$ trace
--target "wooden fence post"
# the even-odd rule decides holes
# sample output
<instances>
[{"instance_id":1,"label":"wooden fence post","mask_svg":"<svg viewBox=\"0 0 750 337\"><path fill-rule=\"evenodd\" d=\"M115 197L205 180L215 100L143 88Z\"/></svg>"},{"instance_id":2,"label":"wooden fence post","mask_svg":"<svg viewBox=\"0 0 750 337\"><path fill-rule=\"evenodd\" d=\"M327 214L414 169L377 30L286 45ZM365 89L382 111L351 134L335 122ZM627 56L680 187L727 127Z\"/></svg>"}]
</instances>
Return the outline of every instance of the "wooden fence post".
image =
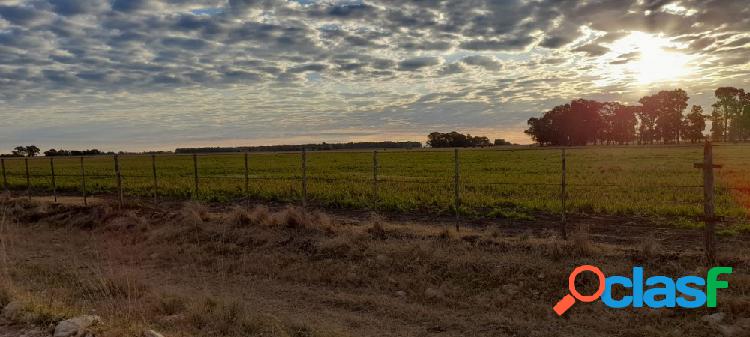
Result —
<instances>
[{"instance_id":1,"label":"wooden fence post","mask_svg":"<svg viewBox=\"0 0 750 337\"><path fill-rule=\"evenodd\" d=\"M706 255L709 265L713 265L716 259L715 250L715 217L714 194L714 167L713 163L712 146L708 140L704 146L704 160L703 167L704 189L704 211L706 219L705 234L705 245Z\"/></svg>"},{"instance_id":2,"label":"wooden fence post","mask_svg":"<svg viewBox=\"0 0 750 337\"><path fill-rule=\"evenodd\" d=\"M7 179L5 163L5 159L4 158L0 158L0 165L2 170L2 174L4 190L7 192L9 192L9 187Z\"/></svg>"},{"instance_id":3,"label":"wooden fence post","mask_svg":"<svg viewBox=\"0 0 750 337\"><path fill-rule=\"evenodd\" d=\"M567 186L566 177L567 170L566 165L566 150L567 149L563 148L561 154L562 169L561 182L561 218L560 233L563 239L567 241L567 228L566 205L567 192L566 189Z\"/></svg>"},{"instance_id":4,"label":"wooden fence post","mask_svg":"<svg viewBox=\"0 0 750 337\"><path fill-rule=\"evenodd\" d=\"M28 157L26 157L25 159L24 157L25 167L25 173L27 189L26 193L29 200L31 199L31 192L30 177L29 168Z\"/></svg>"},{"instance_id":5,"label":"wooden fence post","mask_svg":"<svg viewBox=\"0 0 750 337\"><path fill-rule=\"evenodd\" d=\"M198 169L197 154L193 154L193 158L194 174L194 199L198 199L199 193L199 176Z\"/></svg>"},{"instance_id":6,"label":"wooden fence post","mask_svg":"<svg viewBox=\"0 0 750 337\"><path fill-rule=\"evenodd\" d=\"M86 181L85 176L84 162L84 158L82 155L80 158L80 164L81 180L82 192L83 202L86 207L87 204Z\"/></svg>"},{"instance_id":7,"label":"wooden fence post","mask_svg":"<svg viewBox=\"0 0 750 337\"><path fill-rule=\"evenodd\" d=\"M152 154L151 157L152 166L153 182L153 195L154 205L158 205L158 182L157 175L156 162L156 158L155 154Z\"/></svg>"},{"instance_id":8,"label":"wooden fence post","mask_svg":"<svg viewBox=\"0 0 750 337\"><path fill-rule=\"evenodd\" d=\"M244 152L244 179L245 183L244 190L244 195L246 199L246 202L248 207L250 206L249 187L249 156L248 152Z\"/></svg>"},{"instance_id":9,"label":"wooden fence post","mask_svg":"<svg viewBox=\"0 0 750 337\"><path fill-rule=\"evenodd\" d=\"M56 185L56 180L54 164L54 158L50 156L51 181L53 194L53 198L54 202L57 202Z\"/></svg>"},{"instance_id":10,"label":"wooden fence post","mask_svg":"<svg viewBox=\"0 0 750 337\"><path fill-rule=\"evenodd\" d=\"M119 162L119 155L115 154L113 157L114 161L114 166L116 178L117 190L118 188L119 207L122 208L124 203L123 196L122 183L122 179Z\"/></svg>"},{"instance_id":11,"label":"wooden fence post","mask_svg":"<svg viewBox=\"0 0 750 337\"><path fill-rule=\"evenodd\" d=\"M457 231L459 231L460 213L460 172L459 155L459 151L456 147L454 150L454 162L455 166L454 171L454 193L455 191L454 200L454 204L456 220L455 227Z\"/></svg>"},{"instance_id":12,"label":"wooden fence post","mask_svg":"<svg viewBox=\"0 0 750 337\"><path fill-rule=\"evenodd\" d=\"M379 167L378 156L378 151L376 150L374 151L373 152L373 208L377 208L378 200L379 202L378 183L378 171Z\"/></svg>"},{"instance_id":13,"label":"wooden fence post","mask_svg":"<svg viewBox=\"0 0 750 337\"><path fill-rule=\"evenodd\" d=\"M304 208L308 207L307 206L307 152L305 148L303 148L302 151L302 190L303 188L302 195L302 203Z\"/></svg>"}]
</instances>

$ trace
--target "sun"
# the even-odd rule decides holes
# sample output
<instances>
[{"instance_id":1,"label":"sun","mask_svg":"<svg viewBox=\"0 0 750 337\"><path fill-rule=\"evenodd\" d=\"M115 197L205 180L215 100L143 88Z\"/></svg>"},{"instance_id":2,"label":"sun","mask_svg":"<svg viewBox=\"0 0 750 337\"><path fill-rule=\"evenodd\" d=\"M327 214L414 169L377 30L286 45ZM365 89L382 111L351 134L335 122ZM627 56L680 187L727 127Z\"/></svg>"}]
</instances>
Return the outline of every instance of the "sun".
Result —
<instances>
[{"instance_id":1,"label":"sun","mask_svg":"<svg viewBox=\"0 0 750 337\"><path fill-rule=\"evenodd\" d=\"M632 69L635 76L639 83L645 84L672 80L681 78L686 76L691 72L687 65L688 61L688 57L682 53L665 51L659 44L651 44L647 40L641 44L640 51L640 59L632 64Z\"/></svg>"},{"instance_id":2,"label":"sun","mask_svg":"<svg viewBox=\"0 0 750 337\"><path fill-rule=\"evenodd\" d=\"M649 84L661 82L670 82L684 79L693 73L694 69L690 65L692 57L679 51L679 46L668 39L663 37L640 32L632 32L631 34L617 41L611 46L612 54L616 57L626 56L626 59L621 59L624 68L621 75L640 84Z\"/></svg>"}]
</instances>

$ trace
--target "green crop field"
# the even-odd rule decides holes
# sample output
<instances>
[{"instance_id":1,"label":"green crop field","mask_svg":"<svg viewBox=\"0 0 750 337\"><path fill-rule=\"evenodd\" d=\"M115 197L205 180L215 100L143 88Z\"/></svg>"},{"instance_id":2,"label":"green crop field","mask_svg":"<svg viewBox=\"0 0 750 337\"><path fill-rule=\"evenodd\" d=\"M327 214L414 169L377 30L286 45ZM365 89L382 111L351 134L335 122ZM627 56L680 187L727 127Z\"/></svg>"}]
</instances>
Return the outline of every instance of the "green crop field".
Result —
<instances>
[{"instance_id":1,"label":"green crop field","mask_svg":"<svg viewBox=\"0 0 750 337\"><path fill-rule=\"evenodd\" d=\"M702 172L692 165L702 161L702 146L609 147L592 146L567 149L567 210L578 213L694 217L702 213ZM426 150L379 151L377 195L373 191L373 152L307 152L308 199L310 203L322 206L411 212L452 213L454 202L454 151ZM538 213L557 213L561 211L561 149L464 149L460 150L460 212L470 215L526 218ZM249 153L249 190L245 192L244 154L198 155L199 198L203 200L226 201L248 196L254 199L299 202L302 194L302 169L300 153ZM715 162L725 166L717 172L717 212L724 216L745 220L750 199L750 145L716 145ZM189 155L164 155L156 157L159 196L163 198L191 198L194 191L193 157ZM154 191L151 156L119 156L125 196L151 196ZM112 193L116 188L113 157L84 158L87 189L89 193ZM80 159L76 157L57 157L54 162L58 190L71 194L81 190ZM33 194L51 193L50 158L34 158L28 160ZM8 184L21 194L26 188L24 159L5 159Z\"/></svg>"}]
</instances>

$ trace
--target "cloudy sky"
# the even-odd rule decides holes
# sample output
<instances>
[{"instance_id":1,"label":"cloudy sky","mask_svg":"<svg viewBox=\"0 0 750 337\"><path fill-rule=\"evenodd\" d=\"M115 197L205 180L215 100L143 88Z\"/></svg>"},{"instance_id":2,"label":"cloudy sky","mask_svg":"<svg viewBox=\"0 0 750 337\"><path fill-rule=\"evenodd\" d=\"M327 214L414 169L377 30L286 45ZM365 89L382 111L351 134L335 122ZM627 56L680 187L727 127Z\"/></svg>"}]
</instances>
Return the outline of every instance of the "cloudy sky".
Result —
<instances>
[{"instance_id":1,"label":"cloudy sky","mask_svg":"<svg viewBox=\"0 0 750 337\"><path fill-rule=\"evenodd\" d=\"M557 104L578 97L634 103L641 96L662 89L685 88L694 104L711 105L716 86L750 87L750 2L745 0L685 1L634 0L517 0L0 0L0 153L20 144L36 144L42 147L93 147L116 150L172 149L177 146L246 145L369 140L425 140L427 132L455 130L526 143L530 141L522 133L527 119Z\"/></svg>"}]
</instances>

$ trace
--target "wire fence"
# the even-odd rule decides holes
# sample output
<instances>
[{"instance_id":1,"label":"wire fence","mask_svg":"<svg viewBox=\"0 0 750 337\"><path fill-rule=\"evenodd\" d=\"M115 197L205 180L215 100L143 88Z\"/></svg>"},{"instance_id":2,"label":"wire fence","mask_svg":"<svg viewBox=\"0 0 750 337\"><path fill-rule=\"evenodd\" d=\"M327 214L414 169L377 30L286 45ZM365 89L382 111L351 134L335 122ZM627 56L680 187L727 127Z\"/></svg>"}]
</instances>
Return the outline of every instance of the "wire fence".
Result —
<instances>
[{"instance_id":1,"label":"wire fence","mask_svg":"<svg viewBox=\"0 0 750 337\"><path fill-rule=\"evenodd\" d=\"M701 146L676 147L493 149L338 151L255 153L131 155L68 157L2 158L2 187L17 194L58 196L79 194L84 204L90 196L115 193L122 203L126 197L151 197L155 203L168 199L190 199L216 201L272 200L321 206L427 212L446 214L469 215L515 218L527 218L536 213L560 214L563 223L569 213L592 213L698 217L703 214L704 186L700 170L693 168L694 163L702 162ZM750 190L746 185L720 185L716 190L716 209L721 215L742 217L747 210L735 196Z\"/></svg>"}]
</instances>

